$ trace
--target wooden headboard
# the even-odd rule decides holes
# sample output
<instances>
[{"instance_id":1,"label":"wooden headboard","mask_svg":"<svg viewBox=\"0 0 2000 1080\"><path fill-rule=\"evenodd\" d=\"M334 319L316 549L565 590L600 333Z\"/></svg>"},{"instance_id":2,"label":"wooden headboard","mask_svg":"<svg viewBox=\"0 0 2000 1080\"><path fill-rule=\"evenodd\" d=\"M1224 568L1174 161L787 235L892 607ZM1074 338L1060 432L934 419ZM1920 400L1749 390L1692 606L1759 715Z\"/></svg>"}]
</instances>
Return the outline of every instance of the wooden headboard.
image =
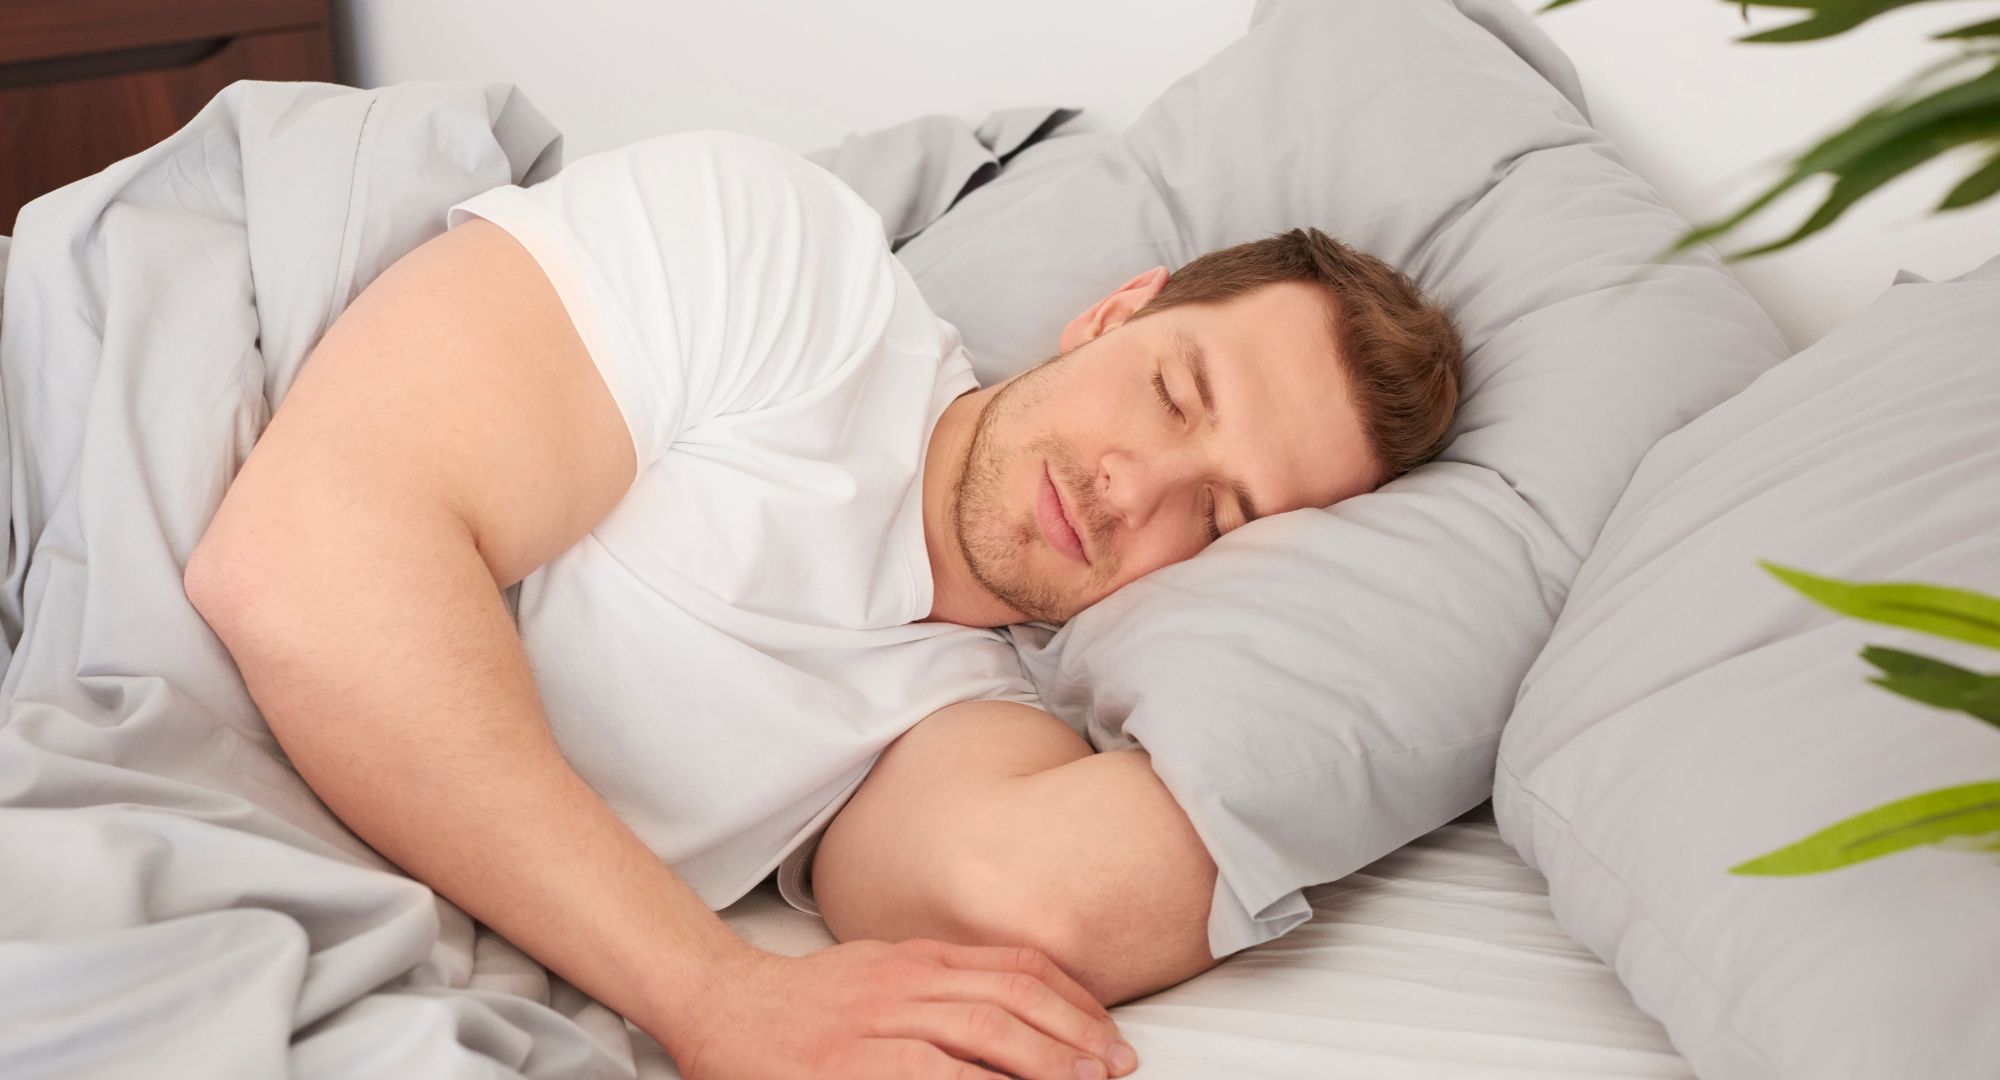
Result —
<instances>
[{"instance_id":1,"label":"wooden headboard","mask_svg":"<svg viewBox=\"0 0 2000 1080\"><path fill-rule=\"evenodd\" d=\"M0 233L10 233L19 207L36 196L97 171L166 137L185 123L222 88L238 79L332 81L333 59L328 0L7 0L0 4Z\"/></svg>"}]
</instances>

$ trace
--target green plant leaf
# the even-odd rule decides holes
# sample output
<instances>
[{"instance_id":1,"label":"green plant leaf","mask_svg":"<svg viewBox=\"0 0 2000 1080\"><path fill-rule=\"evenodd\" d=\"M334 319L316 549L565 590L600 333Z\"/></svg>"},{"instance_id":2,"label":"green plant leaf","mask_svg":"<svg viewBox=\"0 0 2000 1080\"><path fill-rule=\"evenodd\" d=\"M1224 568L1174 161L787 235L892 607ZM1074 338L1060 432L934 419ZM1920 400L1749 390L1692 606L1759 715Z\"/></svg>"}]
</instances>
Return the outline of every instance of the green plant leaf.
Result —
<instances>
[{"instance_id":1,"label":"green plant leaf","mask_svg":"<svg viewBox=\"0 0 2000 1080\"><path fill-rule=\"evenodd\" d=\"M1980 202L2000 191L2000 152L1996 152L1978 169L1964 178L1945 196L1936 209L1940 211L1958 208Z\"/></svg>"},{"instance_id":2,"label":"green plant leaf","mask_svg":"<svg viewBox=\"0 0 2000 1080\"><path fill-rule=\"evenodd\" d=\"M1853 583L1817 576L1760 559L1758 564L1809 598L1841 614L2000 649L2000 598L1966 590L1916 583Z\"/></svg>"},{"instance_id":3,"label":"green plant leaf","mask_svg":"<svg viewBox=\"0 0 2000 1080\"><path fill-rule=\"evenodd\" d=\"M1762 247L1728 256L1732 259L1747 258L1788 247L1831 223L1852 203L1891 178L1960 143L2000 136L2000 64L1978 76L1947 86L1914 101L1890 101L1867 112L1848 127L1822 140L1792 163L1791 172L1726 219L1691 229L1660 254L1666 258L1731 230L1809 177L1824 172L1836 174L1836 185L1813 215L1790 236Z\"/></svg>"},{"instance_id":4,"label":"green plant leaf","mask_svg":"<svg viewBox=\"0 0 2000 1080\"><path fill-rule=\"evenodd\" d=\"M1978 837L1982 846L1988 837L2000 833L2000 781L1987 781L1932 791L1887 803L1847 819L1791 844L1730 868L1730 873L1750 875L1799 875L1832 870L1925 844L1934 844L1962 837ZM1963 842L1950 845L1962 850Z\"/></svg>"},{"instance_id":5,"label":"green plant leaf","mask_svg":"<svg viewBox=\"0 0 2000 1080\"><path fill-rule=\"evenodd\" d=\"M2000 36L2000 17L1933 35L1933 40L1968 39L1990 36Z\"/></svg>"},{"instance_id":6,"label":"green plant leaf","mask_svg":"<svg viewBox=\"0 0 2000 1080\"><path fill-rule=\"evenodd\" d=\"M1930 129L1936 122L1954 117L1983 115L2000 106L2000 64L1974 77L1936 89L1928 95L1907 101L1892 98L1876 105L1847 128L1821 141L1796 161L1799 178L1819 172L1836 172L1860 159L1874 149L1909 134Z\"/></svg>"},{"instance_id":7,"label":"green plant leaf","mask_svg":"<svg viewBox=\"0 0 2000 1080\"><path fill-rule=\"evenodd\" d=\"M1970 64L1980 64L2000 57L2000 49L1968 47L1955 51L1924 66L1881 96L1868 108L1867 113L1885 112L1897 107L1912 104L1917 100L1914 91L1938 74L1949 69Z\"/></svg>"},{"instance_id":8,"label":"green plant leaf","mask_svg":"<svg viewBox=\"0 0 2000 1080\"><path fill-rule=\"evenodd\" d=\"M1747 259L1790 247L1829 226L1857 201L1890 180L1959 145L2000 137L2000 108L1984 115L1952 118L1934 122L1929 128L1907 134L1873 149L1842 173L1820 206L1794 232L1776 241L1736 253L1731 258Z\"/></svg>"},{"instance_id":9,"label":"green plant leaf","mask_svg":"<svg viewBox=\"0 0 2000 1080\"><path fill-rule=\"evenodd\" d=\"M1789 164L1789 173L1726 219L1692 227L1649 261L1657 266L1698 245L1732 231L1803 181L1824 172L1835 175L1835 183L1824 200L1792 233L1775 242L1722 256L1729 260L1741 260L1791 247L1832 224L1852 205L1887 182L1960 144L2000 139L2000 58L2000 50L1970 48L1931 64L1845 128L1826 137ZM1887 11L1925 0L1745 0L1744 12L1752 1L1766 7L1812 9L1817 26L1847 28ZM1976 62L1984 63L1984 72L1912 100L1903 99L1904 92L1946 68ZM1993 194L1986 190L1991 178L1984 169L1963 181L1939 209L1969 205ZM1575 1L1555 0L1543 12Z\"/></svg>"},{"instance_id":10,"label":"green plant leaf","mask_svg":"<svg viewBox=\"0 0 2000 1080\"><path fill-rule=\"evenodd\" d=\"M2000 852L2000 832L1982 836L1978 835L1951 837L1938 841L1935 846L1950 850L1977 853Z\"/></svg>"},{"instance_id":11,"label":"green plant leaf","mask_svg":"<svg viewBox=\"0 0 2000 1080\"><path fill-rule=\"evenodd\" d=\"M1552 2L1536 10L1534 14L1539 15L1555 9L1567 6L1578 0L1552 0ZM1741 6L1741 13L1745 21L1749 22L1749 8L1752 3L1759 0L1733 0ZM1724 2L1732 2L1732 0L1726 0Z\"/></svg>"},{"instance_id":12,"label":"green plant leaf","mask_svg":"<svg viewBox=\"0 0 2000 1080\"><path fill-rule=\"evenodd\" d=\"M1821 39L1837 35L1888 11L1926 1L1922 0L1746 0L1763 7L1811 9L1817 13L1808 19L1735 40L1748 43L1788 43Z\"/></svg>"},{"instance_id":13,"label":"green plant leaf","mask_svg":"<svg viewBox=\"0 0 2000 1080\"><path fill-rule=\"evenodd\" d=\"M1794 161L1791 172L1744 210L1754 211L1797 184L1821 172L1837 176L1835 189L1809 223L1783 242L1758 250L1767 251L1793 243L1833 220L1848 205L1886 181L1955 145L2000 136L2000 64L1977 76L1943 87L1913 101L1891 100L1870 110L1847 128L1821 141ZM1747 214L1740 212L1725 224L1732 227Z\"/></svg>"},{"instance_id":14,"label":"green plant leaf","mask_svg":"<svg viewBox=\"0 0 2000 1080\"><path fill-rule=\"evenodd\" d=\"M1828 11L1805 21L1778 28L1765 33L1787 35L1808 29L1811 38L1820 38L1840 33L1885 12L1924 0L1834 0L1830 3L1824 0L1723 0L1737 3L1744 22L1750 22L1749 10L1752 5L1790 9L1816 9L1825 7ZM2000 33L2000 18L1934 35L1935 39L1980 37ZM1538 15L1569 5L1578 0L1554 0L1534 12ZM1743 41L1775 41L1808 40L1805 36L1768 38L1760 35L1736 40Z\"/></svg>"},{"instance_id":15,"label":"green plant leaf","mask_svg":"<svg viewBox=\"0 0 2000 1080\"><path fill-rule=\"evenodd\" d=\"M1883 671L1883 676L1869 680L1885 689L1928 705L1965 713L2000 728L2000 675L1980 674L1936 659L1881 646L1867 646L1861 653L1862 657Z\"/></svg>"}]
</instances>

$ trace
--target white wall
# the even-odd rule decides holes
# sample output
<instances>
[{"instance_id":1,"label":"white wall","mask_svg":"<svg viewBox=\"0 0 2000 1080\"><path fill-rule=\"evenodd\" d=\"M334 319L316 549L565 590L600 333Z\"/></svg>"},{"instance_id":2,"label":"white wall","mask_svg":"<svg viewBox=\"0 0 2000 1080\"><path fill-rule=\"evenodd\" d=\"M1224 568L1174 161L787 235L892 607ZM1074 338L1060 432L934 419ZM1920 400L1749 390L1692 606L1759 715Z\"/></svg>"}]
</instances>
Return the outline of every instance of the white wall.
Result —
<instances>
[{"instance_id":1,"label":"white wall","mask_svg":"<svg viewBox=\"0 0 2000 1080\"><path fill-rule=\"evenodd\" d=\"M1241 32L1253 0L704 0L336 0L346 78L370 86L416 78L514 81L566 133L568 158L664 131L717 126L752 132L802 151L926 112L977 118L994 109L1033 103L1085 106L1083 125L1106 131L1128 124L1154 95ZM1922 4L1885 16L1828 43L1780 46L1735 44L1733 38L1795 20L1796 14L1755 8L1746 26L1735 4L1713 0L1588 0L1536 18L1579 68L1594 121L1678 211L1702 223L1728 212L1778 175L1775 162L1829 132L1949 47L1923 40L1926 33L2000 15L2000 0ZM1800 348L1879 295L1899 267L1933 278L1953 276L2000 252L2000 201L1926 220L1924 214L1970 166L1970 155L1956 154L1910 175L1852 210L1828 232L1780 254L1735 264L1735 271ZM1727 251L1775 238L1808 212L1828 183L1821 177L1769 211L1774 222L1724 244ZM1546 0L1516 0L1531 12Z\"/></svg>"},{"instance_id":2,"label":"white wall","mask_svg":"<svg viewBox=\"0 0 2000 1080\"><path fill-rule=\"evenodd\" d=\"M336 0L338 35L347 40L353 80L366 87L408 79L500 79L514 82L567 133L567 158L666 131L715 126L754 133L804 152L863 131L932 112L980 118L994 109L1030 104L1087 105L1092 127L1105 131L1124 126L1159 92L1243 31L1253 0L785 0Z\"/></svg>"}]
</instances>

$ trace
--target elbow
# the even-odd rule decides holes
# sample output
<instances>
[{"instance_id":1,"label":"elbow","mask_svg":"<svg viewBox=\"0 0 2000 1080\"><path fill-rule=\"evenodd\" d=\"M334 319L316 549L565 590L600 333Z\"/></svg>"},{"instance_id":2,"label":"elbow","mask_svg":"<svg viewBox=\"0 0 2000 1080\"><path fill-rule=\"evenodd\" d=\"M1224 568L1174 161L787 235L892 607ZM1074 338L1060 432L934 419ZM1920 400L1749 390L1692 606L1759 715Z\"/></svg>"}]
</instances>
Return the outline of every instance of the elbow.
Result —
<instances>
[{"instance_id":1,"label":"elbow","mask_svg":"<svg viewBox=\"0 0 2000 1080\"><path fill-rule=\"evenodd\" d=\"M196 547L184 567L182 577L184 593L193 608L207 620L212 619L211 612L219 610L223 586L222 569L215 554L215 546L205 537Z\"/></svg>"},{"instance_id":2,"label":"elbow","mask_svg":"<svg viewBox=\"0 0 2000 1080\"><path fill-rule=\"evenodd\" d=\"M251 601L261 599L260 608L269 608L274 591L267 585L283 579L274 575L273 568L253 565L241 546L225 539L219 541L212 529L196 546L182 571L183 592L192 607L212 629L230 643L225 628L233 626L250 610Z\"/></svg>"},{"instance_id":3,"label":"elbow","mask_svg":"<svg viewBox=\"0 0 2000 1080\"><path fill-rule=\"evenodd\" d=\"M183 591L191 606L213 628L235 604L235 597L239 590L231 556L215 541L212 532L199 542L189 558L182 575Z\"/></svg>"},{"instance_id":4,"label":"elbow","mask_svg":"<svg viewBox=\"0 0 2000 1080\"><path fill-rule=\"evenodd\" d=\"M1026 947L1039 950L1104 1002L1100 989L1084 979L1088 929L1095 907L1069 882L1067 888L1052 887L1036 869L1018 862L1009 863L989 845L961 834L953 842L926 846L923 858L900 858L861 866L845 843L850 838L834 830L822 844L813 873L815 899L829 929L839 941L929 938L960 945Z\"/></svg>"},{"instance_id":5,"label":"elbow","mask_svg":"<svg viewBox=\"0 0 2000 1080\"><path fill-rule=\"evenodd\" d=\"M1107 1006L1164 988L1213 967L1206 930L1218 871L1195 829L1139 751L1085 753L1036 773L995 777L950 756L920 736L891 750L825 834L813 867L814 892L828 927L839 940L931 938L962 944L1037 948ZM950 730L919 725L918 733Z\"/></svg>"},{"instance_id":6,"label":"elbow","mask_svg":"<svg viewBox=\"0 0 2000 1080\"><path fill-rule=\"evenodd\" d=\"M1010 865L978 853L966 853L943 875L942 924L952 927L952 940L971 945L1029 946L1041 951L1103 1003L1110 1004L1098 986L1085 977L1093 972L1087 947L1093 925L1107 915L1089 898L1089 882L1079 876L1057 881L1038 867Z\"/></svg>"},{"instance_id":7,"label":"elbow","mask_svg":"<svg viewBox=\"0 0 2000 1080\"><path fill-rule=\"evenodd\" d=\"M949 920L966 944L1030 946L1040 950L1107 1007L1166 988L1214 966L1207 944L1207 918L1214 878L1210 877L1208 890L1186 889L1164 896L1157 888L1133 887L1116 876L1039 864L1010 866L969 856L954 880L947 902Z\"/></svg>"}]
</instances>

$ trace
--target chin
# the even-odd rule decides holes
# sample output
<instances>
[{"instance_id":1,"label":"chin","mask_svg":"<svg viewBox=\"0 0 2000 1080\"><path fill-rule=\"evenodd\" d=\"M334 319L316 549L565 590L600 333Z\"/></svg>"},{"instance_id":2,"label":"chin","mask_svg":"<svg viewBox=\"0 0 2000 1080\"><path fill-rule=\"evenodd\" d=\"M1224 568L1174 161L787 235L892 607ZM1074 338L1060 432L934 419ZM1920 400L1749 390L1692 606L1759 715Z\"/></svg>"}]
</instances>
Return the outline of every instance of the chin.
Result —
<instances>
[{"instance_id":1,"label":"chin","mask_svg":"<svg viewBox=\"0 0 2000 1080\"><path fill-rule=\"evenodd\" d=\"M1059 552L1042 533L1038 512L1048 447L1037 445L1048 440L1028 439L1001 450L990 427L977 432L954 508L961 551L974 578L996 599L1025 618L1019 621L1062 622L1085 606L1078 598L1090 585L1094 567Z\"/></svg>"},{"instance_id":2,"label":"chin","mask_svg":"<svg viewBox=\"0 0 2000 1080\"><path fill-rule=\"evenodd\" d=\"M1018 561L1008 583L1012 586L1002 597L1010 606L1024 615L1023 621L1063 622L1088 605L1080 599L1082 585L1077 564L1050 548L1038 538L1036 543L1042 550Z\"/></svg>"}]
</instances>

